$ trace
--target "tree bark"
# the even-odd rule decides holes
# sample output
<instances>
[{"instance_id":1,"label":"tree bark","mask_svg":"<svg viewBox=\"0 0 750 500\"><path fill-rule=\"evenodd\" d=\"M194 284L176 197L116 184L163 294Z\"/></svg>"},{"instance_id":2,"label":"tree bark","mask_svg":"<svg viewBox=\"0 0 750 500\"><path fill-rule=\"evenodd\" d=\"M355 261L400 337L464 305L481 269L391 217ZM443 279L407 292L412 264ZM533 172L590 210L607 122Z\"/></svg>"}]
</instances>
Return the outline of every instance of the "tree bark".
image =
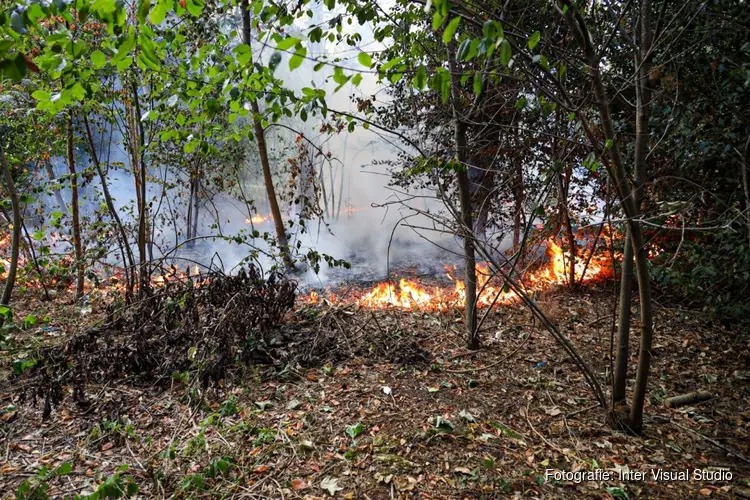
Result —
<instances>
[{"instance_id":1,"label":"tree bark","mask_svg":"<svg viewBox=\"0 0 750 500\"><path fill-rule=\"evenodd\" d=\"M75 163L73 133L73 115L71 110L68 115L67 138L67 153L68 167L70 176L71 198L71 209L73 236L77 275L75 299L77 300L81 299L84 293L84 266L81 233L79 210L78 187L77 177Z\"/></svg>"},{"instance_id":2,"label":"tree bark","mask_svg":"<svg viewBox=\"0 0 750 500\"><path fill-rule=\"evenodd\" d=\"M459 164L456 171L459 195L461 222L461 232L463 237L465 266L465 298L467 341L467 348L472 349L479 349L479 339L476 326L477 318L476 304L477 298L476 277L475 237L473 225L472 202L468 174L466 132L466 126L459 112L460 85L453 43L448 49L448 56L451 74L451 92L454 123L454 136L456 151L456 158Z\"/></svg>"},{"instance_id":3,"label":"tree bark","mask_svg":"<svg viewBox=\"0 0 750 500\"><path fill-rule=\"evenodd\" d=\"M278 203L270 167L266 141L260 117L260 112L257 99L253 98L250 102L253 118L254 134L258 148L267 196L272 217L274 221L277 239L284 265L288 269L294 269L294 264L290 251L282 217ZM241 0L242 32L243 43L252 47L250 18L248 0ZM252 61L248 64L252 65Z\"/></svg>"},{"instance_id":4,"label":"tree bark","mask_svg":"<svg viewBox=\"0 0 750 500\"><path fill-rule=\"evenodd\" d=\"M0 143L0 166L2 167L5 183L11 200L12 210L12 220L13 224L11 248L11 257L7 277L0 304L7 306L10 303L17 273L21 235L22 222L20 204L18 195L11 171L6 159L4 151L4 146ZM0 327L3 324L5 317L0 315Z\"/></svg>"}]
</instances>

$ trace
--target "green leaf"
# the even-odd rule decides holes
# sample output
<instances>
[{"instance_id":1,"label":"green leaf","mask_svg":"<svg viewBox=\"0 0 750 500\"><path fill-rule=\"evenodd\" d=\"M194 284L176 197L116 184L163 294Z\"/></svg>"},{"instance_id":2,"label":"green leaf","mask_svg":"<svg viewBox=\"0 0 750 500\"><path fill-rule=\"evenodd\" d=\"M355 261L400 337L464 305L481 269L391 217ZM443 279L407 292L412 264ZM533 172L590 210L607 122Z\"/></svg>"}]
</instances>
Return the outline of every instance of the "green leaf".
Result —
<instances>
[{"instance_id":1,"label":"green leaf","mask_svg":"<svg viewBox=\"0 0 750 500\"><path fill-rule=\"evenodd\" d=\"M138 21L143 25L151 7L151 0L140 0L137 16Z\"/></svg>"},{"instance_id":2,"label":"green leaf","mask_svg":"<svg viewBox=\"0 0 750 500\"><path fill-rule=\"evenodd\" d=\"M307 48L300 46L295 52L293 56L290 58L289 65L289 69L293 71L293 70L297 68L303 63L304 59L307 54Z\"/></svg>"},{"instance_id":3,"label":"green leaf","mask_svg":"<svg viewBox=\"0 0 750 500\"><path fill-rule=\"evenodd\" d=\"M460 23L461 19L460 17L456 17L451 20L444 31L442 39L445 44L447 44L452 40L455 33Z\"/></svg>"},{"instance_id":4,"label":"green leaf","mask_svg":"<svg viewBox=\"0 0 750 500\"><path fill-rule=\"evenodd\" d=\"M154 25L160 25L164 20L168 11L168 6L166 0L159 0L150 13L149 18Z\"/></svg>"},{"instance_id":5,"label":"green leaf","mask_svg":"<svg viewBox=\"0 0 750 500\"><path fill-rule=\"evenodd\" d=\"M500 45L500 59L502 64L506 66L508 65L511 59L512 55L511 47L509 42L505 39L503 39Z\"/></svg>"},{"instance_id":6,"label":"green leaf","mask_svg":"<svg viewBox=\"0 0 750 500\"><path fill-rule=\"evenodd\" d=\"M399 64L403 61L403 57L397 57L387 62L380 67L380 71L385 72Z\"/></svg>"},{"instance_id":7,"label":"green leaf","mask_svg":"<svg viewBox=\"0 0 750 500\"><path fill-rule=\"evenodd\" d=\"M38 101L45 101L50 99L50 93L46 91L40 90L38 90L32 93L32 97Z\"/></svg>"},{"instance_id":8,"label":"green leaf","mask_svg":"<svg viewBox=\"0 0 750 500\"><path fill-rule=\"evenodd\" d=\"M280 62L282 57L280 52L274 52L274 54L270 57L269 61L268 66L272 73L273 72L274 72Z\"/></svg>"},{"instance_id":9,"label":"green leaf","mask_svg":"<svg viewBox=\"0 0 750 500\"><path fill-rule=\"evenodd\" d=\"M539 42L541 37L541 35L539 31L537 31L533 33L528 42L528 47L533 50Z\"/></svg>"},{"instance_id":10,"label":"green leaf","mask_svg":"<svg viewBox=\"0 0 750 500\"><path fill-rule=\"evenodd\" d=\"M413 80L413 84L415 88L421 91L424 87L426 83L427 79L426 69L425 69L424 65L420 65L415 75Z\"/></svg>"},{"instance_id":11,"label":"green leaf","mask_svg":"<svg viewBox=\"0 0 750 500\"><path fill-rule=\"evenodd\" d=\"M364 52L360 52L358 56L358 60L360 64L368 68L372 67L373 62L371 57L368 53Z\"/></svg>"},{"instance_id":12,"label":"green leaf","mask_svg":"<svg viewBox=\"0 0 750 500\"><path fill-rule=\"evenodd\" d=\"M72 464L69 462L65 462L59 466L54 472L54 474L58 476L62 476L70 474L72 470Z\"/></svg>"},{"instance_id":13,"label":"green leaf","mask_svg":"<svg viewBox=\"0 0 750 500\"><path fill-rule=\"evenodd\" d=\"M469 52L470 47L473 40L471 39L465 39L460 45L457 52L457 58L459 61L463 61L467 59Z\"/></svg>"},{"instance_id":14,"label":"green leaf","mask_svg":"<svg viewBox=\"0 0 750 500\"><path fill-rule=\"evenodd\" d=\"M201 15L203 7L203 0L186 0L186 6L188 11L192 16L197 17Z\"/></svg>"},{"instance_id":15,"label":"green leaf","mask_svg":"<svg viewBox=\"0 0 750 500\"><path fill-rule=\"evenodd\" d=\"M349 436L353 439L355 438L362 433L363 429L363 425L360 423L355 424L357 425L353 425L347 426L346 430L346 434Z\"/></svg>"},{"instance_id":16,"label":"green leaf","mask_svg":"<svg viewBox=\"0 0 750 500\"><path fill-rule=\"evenodd\" d=\"M475 96L479 96L481 92L482 88L482 77L481 73L477 72L474 76L473 87L473 91Z\"/></svg>"},{"instance_id":17,"label":"green leaf","mask_svg":"<svg viewBox=\"0 0 750 500\"><path fill-rule=\"evenodd\" d=\"M277 43L277 49L283 51L288 50L294 47L301 42L301 39L294 37L290 36L284 39L283 39Z\"/></svg>"},{"instance_id":18,"label":"green leaf","mask_svg":"<svg viewBox=\"0 0 750 500\"><path fill-rule=\"evenodd\" d=\"M27 329L37 324L38 320L37 316L32 314L33 315L27 315L24 319L23 325L24 329Z\"/></svg>"},{"instance_id":19,"label":"green leaf","mask_svg":"<svg viewBox=\"0 0 750 500\"><path fill-rule=\"evenodd\" d=\"M445 18L441 13L440 13L438 9L433 16L432 25L433 30L435 31L442 25Z\"/></svg>"},{"instance_id":20,"label":"green leaf","mask_svg":"<svg viewBox=\"0 0 750 500\"><path fill-rule=\"evenodd\" d=\"M107 59L104 53L98 50L97 50L92 53L90 57L93 65L95 69L99 69L105 66L107 62Z\"/></svg>"},{"instance_id":21,"label":"green leaf","mask_svg":"<svg viewBox=\"0 0 750 500\"><path fill-rule=\"evenodd\" d=\"M363 77L362 76L359 72L352 77L351 82L356 86L358 86L361 82Z\"/></svg>"}]
</instances>

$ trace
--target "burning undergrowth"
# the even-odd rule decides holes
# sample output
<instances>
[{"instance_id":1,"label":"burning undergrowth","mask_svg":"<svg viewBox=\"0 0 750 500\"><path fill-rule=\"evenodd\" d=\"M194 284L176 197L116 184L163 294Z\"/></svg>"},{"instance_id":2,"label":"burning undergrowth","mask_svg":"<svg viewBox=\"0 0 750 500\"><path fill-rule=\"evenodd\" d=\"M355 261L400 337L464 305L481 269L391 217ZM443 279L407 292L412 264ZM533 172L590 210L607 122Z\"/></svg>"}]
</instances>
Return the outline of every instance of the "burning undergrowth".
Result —
<instances>
[{"instance_id":1,"label":"burning undergrowth","mask_svg":"<svg viewBox=\"0 0 750 500\"><path fill-rule=\"evenodd\" d=\"M73 387L74 398L81 403L85 403L84 390L88 382L126 379L134 383L162 383L176 376L185 376L199 383L205 388L228 377L235 368L254 363L267 363L276 361L274 341L278 328L293 305L297 283L273 272L265 278L253 267L231 276L216 272L183 281L169 281L146 297L124 308L108 311L107 322L70 338L65 344L44 348L15 363L11 384L15 384L25 398L44 399L45 415L62 399L65 386Z\"/></svg>"}]
</instances>

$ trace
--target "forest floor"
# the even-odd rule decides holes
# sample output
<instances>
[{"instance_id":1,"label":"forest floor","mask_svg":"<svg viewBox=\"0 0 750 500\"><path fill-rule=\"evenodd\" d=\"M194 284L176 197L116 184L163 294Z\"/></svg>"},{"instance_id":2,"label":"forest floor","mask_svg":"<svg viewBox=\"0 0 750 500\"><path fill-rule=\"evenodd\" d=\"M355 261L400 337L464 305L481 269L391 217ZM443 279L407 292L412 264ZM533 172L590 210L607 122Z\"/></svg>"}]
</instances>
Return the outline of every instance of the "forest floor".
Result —
<instances>
[{"instance_id":1,"label":"forest floor","mask_svg":"<svg viewBox=\"0 0 750 500\"><path fill-rule=\"evenodd\" d=\"M662 307L656 308L655 341L644 434L638 438L611 430L582 377L554 341L521 305L504 306L492 312L483 325L483 349L470 353L463 346L460 312L428 313L393 310L374 311L324 304L300 307L290 314L283 329L296 335L336 339L336 346L346 346L319 365L281 371L268 367L251 367L240 381L202 392L178 377L164 387L112 381L86 387L89 406L83 409L69 396L43 421L41 404L20 401L12 385L0 388L0 495L13 499L19 487L64 498L135 484L141 497L230 498L465 498L519 496L543 498L750 498L750 335L711 325L703 314ZM608 370L613 301L611 289L560 290L538 298L541 306L561 327L604 381ZM15 335L14 342L56 343L97 319L98 312L83 316L63 295L51 304L22 299L16 318L31 314L50 319ZM668 410L663 398L697 390L710 391L713 399L693 406ZM606 481L555 480L546 470L611 473ZM653 481L650 470L689 471L689 480ZM0 352L3 379L18 352ZM620 480L621 472L646 471L645 480ZM726 480L693 479L695 468Z\"/></svg>"}]
</instances>

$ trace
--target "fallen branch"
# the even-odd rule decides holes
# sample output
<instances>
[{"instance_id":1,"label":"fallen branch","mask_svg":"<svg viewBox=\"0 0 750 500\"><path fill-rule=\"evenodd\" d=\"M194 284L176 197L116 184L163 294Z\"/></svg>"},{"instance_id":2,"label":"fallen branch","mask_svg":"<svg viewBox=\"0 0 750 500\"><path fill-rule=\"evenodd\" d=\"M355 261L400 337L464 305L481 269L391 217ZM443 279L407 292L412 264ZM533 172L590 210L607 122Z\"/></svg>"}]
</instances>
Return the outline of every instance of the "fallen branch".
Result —
<instances>
[{"instance_id":1,"label":"fallen branch","mask_svg":"<svg viewBox=\"0 0 750 500\"><path fill-rule=\"evenodd\" d=\"M671 397L665 400L665 406L668 408L675 408L689 404L692 404L706 401L712 398L712 394L707 392L698 391Z\"/></svg>"},{"instance_id":2,"label":"fallen branch","mask_svg":"<svg viewBox=\"0 0 750 500\"><path fill-rule=\"evenodd\" d=\"M706 436L699 432L688 427L682 425L672 420L671 423L681 429L691 432L695 434L704 440L712 444L718 448L735 457L746 463L750 464L750 458L746 457L713 439Z\"/></svg>"}]
</instances>

